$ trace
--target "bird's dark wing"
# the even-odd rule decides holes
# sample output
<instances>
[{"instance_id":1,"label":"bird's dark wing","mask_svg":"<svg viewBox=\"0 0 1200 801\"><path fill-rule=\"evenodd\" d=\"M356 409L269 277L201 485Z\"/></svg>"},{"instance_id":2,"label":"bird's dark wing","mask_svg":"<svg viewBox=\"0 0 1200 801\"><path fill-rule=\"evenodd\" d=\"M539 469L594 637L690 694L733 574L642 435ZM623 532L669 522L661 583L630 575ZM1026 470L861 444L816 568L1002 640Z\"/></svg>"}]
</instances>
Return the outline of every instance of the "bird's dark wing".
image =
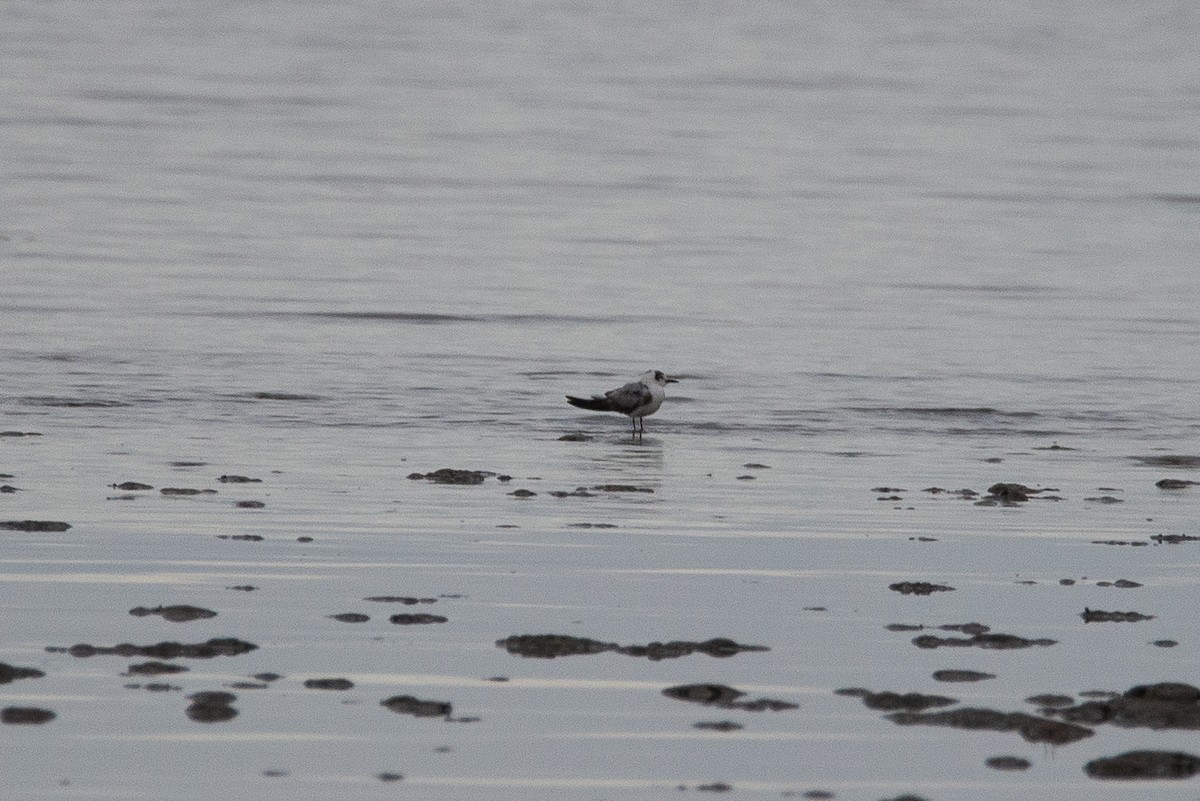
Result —
<instances>
[{"instance_id":1,"label":"bird's dark wing","mask_svg":"<svg viewBox=\"0 0 1200 801\"><path fill-rule=\"evenodd\" d=\"M639 407L649 402L652 396L649 388L640 382L631 382L619 388L605 393L605 397L608 402L608 408L612 411L624 414L630 414Z\"/></svg>"}]
</instances>

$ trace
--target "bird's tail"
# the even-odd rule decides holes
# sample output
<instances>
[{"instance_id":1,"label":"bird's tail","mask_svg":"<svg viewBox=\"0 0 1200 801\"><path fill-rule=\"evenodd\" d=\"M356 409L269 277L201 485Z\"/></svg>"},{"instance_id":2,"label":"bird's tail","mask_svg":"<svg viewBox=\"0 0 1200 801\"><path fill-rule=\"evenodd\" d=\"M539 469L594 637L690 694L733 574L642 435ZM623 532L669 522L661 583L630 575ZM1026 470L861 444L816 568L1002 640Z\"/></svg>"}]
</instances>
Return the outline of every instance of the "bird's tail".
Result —
<instances>
[{"instance_id":1,"label":"bird's tail","mask_svg":"<svg viewBox=\"0 0 1200 801\"><path fill-rule=\"evenodd\" d=\"M608 399L603 397L582 398L571 396L566 396L568 403L579 408L596 411L609 411L609 406Z\"/></svg>"}]
</instances>

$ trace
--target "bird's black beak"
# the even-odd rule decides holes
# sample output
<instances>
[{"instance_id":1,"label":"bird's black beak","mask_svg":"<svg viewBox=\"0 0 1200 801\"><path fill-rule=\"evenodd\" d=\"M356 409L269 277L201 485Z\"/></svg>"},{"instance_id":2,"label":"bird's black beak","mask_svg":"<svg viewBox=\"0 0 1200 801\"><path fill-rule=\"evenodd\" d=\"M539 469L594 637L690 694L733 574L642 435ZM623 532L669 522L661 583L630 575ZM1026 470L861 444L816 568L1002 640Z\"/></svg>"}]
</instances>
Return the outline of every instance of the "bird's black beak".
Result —
<instances>
[{"instance_id":1,"label":"bird's black beak","mask_svg":"<svg viewBox=\"0 0 1200 801\"><path fill-rule=\"evenodd\" d=\"M667 378L666 380L665 378L665 383L678 383L680 382L676 379L672 378Z\"/></svg>"}]
</instances>

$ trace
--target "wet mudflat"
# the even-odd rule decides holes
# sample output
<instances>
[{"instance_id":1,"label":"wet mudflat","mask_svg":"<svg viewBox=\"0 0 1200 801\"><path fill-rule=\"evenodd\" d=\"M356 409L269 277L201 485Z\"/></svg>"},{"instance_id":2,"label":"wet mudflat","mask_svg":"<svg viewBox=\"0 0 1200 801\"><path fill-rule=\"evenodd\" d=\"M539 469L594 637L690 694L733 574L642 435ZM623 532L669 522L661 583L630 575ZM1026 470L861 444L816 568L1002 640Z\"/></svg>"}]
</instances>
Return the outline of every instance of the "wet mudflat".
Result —
<instances>
[{"instance_id":1,"label":"wet mudflat","mask_svg":"<svg viewBox=\"0 0 1200 801\"><path fill-rule=\"evenodd\" d=\"M1125 505L1093 505L1061 480L1062 501L1027 500L984 506L920 492L909 506L878 505L845 468L854 461L752 447L732 456L685 432L634 444L597 426L593 439L559 442L550 430L506 447L496 439L486 462L449 458L435 441L409 450L394 467L361 461L354 438L322 434L321 447L341 452L336 474L309 468L308 443L282 443L269 460L228 459L233 446L205 448L201 466L176 466L184 453L109 457L98 440L88 461L93 478L56 484L64 456L53 433L4 451L5 464L37 503L13 511L52 511L72 525L66 530L27 526L11 530L4 586L21 594L3 650L5 736L53 780L19 779L32 798L66 785L85 793L118 786L92 760L128 760L147 743L169 757L221 761L212 784L228 791L282 793L319 786L409 786L432 798L549 797L580 792L662 798L693 791L745 797L954 798L967 791L986 797L1136 798L1128 782L1177 787L1195 772L1192 739L1200 726L1188 598L1195 592L1193 543L1163 536L1189 531L1190 496L1164 495L1153 472L1130 459L1108 460L1110 482L1124 485ZM505 475L527 487L580 486L590 491L512 498ZM132 498L111 496L113 473L144 476ZM771 462L751 485L737 479L752 453ZM230 482L224 464L268 476L261 482ZM1149 543L1143 548L1111 548L1094 541L1110 537ZM1009 460L1033 468L1047 457L1032 449ZM189 797L197 788L181 779L163 797ZM825 498L819 508L786 500L813 491ZM707 466L705 471L668 467L666 455ZM151 488L168 483L200 491L174 496ZM267 510L236 504L270 496ZM11 739L36 728L37 743Z\"/></svg>"}]
</instances>

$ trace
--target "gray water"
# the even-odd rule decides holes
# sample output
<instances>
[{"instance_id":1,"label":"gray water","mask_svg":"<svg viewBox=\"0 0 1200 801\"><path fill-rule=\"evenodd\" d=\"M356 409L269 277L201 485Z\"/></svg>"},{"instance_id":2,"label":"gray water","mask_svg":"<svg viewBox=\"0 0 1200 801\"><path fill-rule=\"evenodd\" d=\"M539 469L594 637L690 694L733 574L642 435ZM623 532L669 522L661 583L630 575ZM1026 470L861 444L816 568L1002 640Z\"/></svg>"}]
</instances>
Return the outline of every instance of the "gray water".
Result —
<instances>
[{"instance_id":1,"label":"gray water","mask_svg":"<svg viewBox=\"0 0 1200 801\"><path fill-rule=\"evenodd\" d=\"M1026 696L1196 679L1197 545L1134 548L1093 544L1196 532L1200 488L1160 491L1156 480L1200 475L1137 458L1200 454L1200 285L1198 17L1193 4L1023 3L208 3L11 1L0 9L0 430L37 435L0 437L1 519L70 521L69 532L1 532L2 661L47 674L1 687L0 704L52 709L51 723L2 726L4 798L674 798L720 781L747 799L826 790L841 798L1142 799L1148 785L1088 779L1085 762L1136 748L1197 751L1194 733L1098 726L1094 737L1053 749L1007 733L897 726L836 688L944 693L969 705L1033 713ZM655 662L614 653L522 660L494 642L518 633L559 633L628 645L725 637L771 649L718 660L701 654ZM249 655L192 661L152 693L119 656L71 657L46 647L200 641L228 635L259 645ZM624 421L567 407L562 396L608 390L653 367L681 378L638 442ZM921 650L885 625L969 623L1059 644L1025 651ZM660 689L707 681L798 704L799 710L749 713L678 703ZM264 689L235 689L237 718L207 725L185 717L186 694L221 689L266 670L284 676ZM1052 488L1063 499L992 508L921 491L929 486L983 490L998 480ZM453 702L455 723L395 715L378 701L400 694ZM129 608L176 603L212 608L218 617L186 624L128 615ZM513 475L462 488L406 479L445 466ZM1155 614L1150 622L1083 624L1084 607ZM981 669L998 678L966 686L931 679L945 667ZM955 592L901 597L887 586L908 579L954 585ZM549 492L616 483L654 491L557 498ZM446 624L395 627L387 616L416 610L447 616ZM995 772L983 759L1007 753L1031 760L1026 772ZM363 601L373 594L437 598L412 609ZM1193 798L1195 782L1153 782L1155 796ZM347 692L305 689L314 676L352 679ZM170 486L219 490L186 499L159 495ZM745 725L732 733L692 728L722 718ZM130 479L156 487L130 496L109 486ZM222 473L262 478L262 484L219 484ZM371 615L358 625L327 617L345 611Z\"/></svg>"}]
</instances>

